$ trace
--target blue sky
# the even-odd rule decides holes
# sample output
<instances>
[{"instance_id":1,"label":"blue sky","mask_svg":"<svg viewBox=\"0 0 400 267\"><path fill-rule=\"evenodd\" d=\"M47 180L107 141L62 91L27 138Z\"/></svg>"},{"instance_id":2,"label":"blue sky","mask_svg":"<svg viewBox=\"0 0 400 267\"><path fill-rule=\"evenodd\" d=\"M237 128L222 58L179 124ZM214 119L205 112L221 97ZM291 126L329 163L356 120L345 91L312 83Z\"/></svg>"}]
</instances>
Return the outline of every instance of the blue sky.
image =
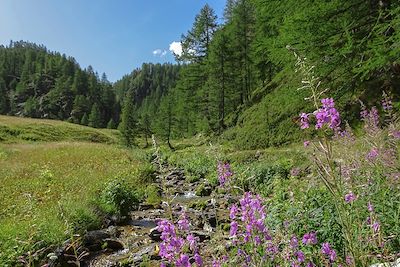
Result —
<instances>
[{"instance_id":1,"label":"blue sky","mask_svg":"<svg viewBox=\"0 0 400 267\"><path fill-rule=\"evenodd\" d=\"M174 62L174 58L169 50L171 43L180 40L181 34L185 33L191 28L195 16L203 6L207 3L215 10L218 17L222 17L225 0L85 0L0 0L0 44L8 45L11 40L23 40L45 45L49 50L64 53L69 56L73 56L83 68L91 65L100 74L105 71L110 81L115 81L139 66L144 62Z\"/></svg>"}]
</instances>

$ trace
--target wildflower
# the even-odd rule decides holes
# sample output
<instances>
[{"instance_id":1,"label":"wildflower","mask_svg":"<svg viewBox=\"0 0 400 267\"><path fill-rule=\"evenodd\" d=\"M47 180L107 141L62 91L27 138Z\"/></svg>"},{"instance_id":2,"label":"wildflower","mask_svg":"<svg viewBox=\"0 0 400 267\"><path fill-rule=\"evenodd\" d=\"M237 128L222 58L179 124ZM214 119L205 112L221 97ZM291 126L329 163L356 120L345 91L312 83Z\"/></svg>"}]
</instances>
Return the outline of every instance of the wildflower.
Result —
<instances>
[{"instance_id":1,"label":"wildflower","mask_svg":"<svg viewBox=\"0 0 400 267\"><path fill-rule=\"evenodd\" d=\"M302 251L298 251L296 252L297 260L299 263L304 262L305 258L304 253Z\"/></svg>"},{"instance_id":2,"label":"wildflower","mask_svg":"<svg viewBox=\"0 0 400 267\"><path fill-rule=\"evenodd\" d=\"M324 244L323 242L321 251L324 255L328 256L331 261L331 262L335 261L336 257L336 251L331 248L329 243L327 242L325 243Z\"/></svg>"},{"instance_id":3,"label":"wildflower","mask_svg":"<svg viewBox=\"0 0 400 267\"><path fill-rule=\"evenodd\" d=\"M344 198L346 203L350 203L354 201L354 199L355 201L357 197L356 196L353 192L350 191L348 194L346 194Z\"/></svg>"},{"instance_id":4,"label":"wildflower","mask_svg":"<svg viewBox=\"0 0 400 267\"><path fill-rule=\"evenodd\" d=\"M236 215L238 211L238 208L235 204L231 206L230 211L230 219L232 219L232 220L236 218Z\"/></svg>"},{"instance_id":5,"label":"wildflower","mask_svg":"<svg viewBox=\"0 0 400 267\"><path fill-rule=\"evenodd\" d=\"M374 210L374 208L370 201L369 200L367 207L369 212L373 212Z\"/></svg>"},{"instance_id":6,"label":"wildflower","mask_svg":"<svg viewBox=\"0 0 400 267\"><path fill-rule=\"evenodd\" d=\"M203 266L203 262L202 257L198 254L196 253L194 256L195 263L196 263L198 267L202 267Z\"/></svg>"},{"instance_id":7,"label":"wildflower","mask_svg":"<svg viewBox=\"0 0 400 267\"><path fill-rule=\"evenodd\" d=\"M380 227L379 221L378 223L377 221L373 223L372 226L371 226L375 234L376 233L379 231Z\"/></svg>"},{"instance_id":8,"label":"wildflower","mask_svg":"<svg viewBox=\"0 0 400 267\"><path fill-rule=\"evenodd\" d=\"M332 129L337 129L340 125L341 121L339 113L334 106L335 104L332 98L328 98L326 99L322 99L321 101L323 105L323 107L315 112L315 116L317 120L317 124L316 122L315 128L318 129L322 128L324 124L326 124Z\"/></svg>"},{"instance_id":9,"label":"wildflower","mask_svg":"<svg viewBox=\"0 0 400 267\"><path fill-rule=\"evenodd\" d=\"M308 114L304 113L301 113L300 116L300 125L301 129L305 129L309 128L309 119Z\"/></svg>"},{"instance_id":10,"label":"wildflower","mask_svg":"<svg viewBox=\"0 0 400 267\"><path fill-rule=\"evenodd\" d=\"M189 260L189 256L188 256L184 254L183 253L177 261L176 264L177 267L191 267L190 261Z\"/></svg>"},{"instance_id":11,"label":"wildflower","mask_svg":"<svg viewBox=\"0 0 400 267\"><path fill-rule=\"evenodd\" d=\"M221 262L217 260L213 260L212 265L212 267L221 267Z\"/></svg>"},{"instance_id":12,"label":"wildflower","mask_svg":"<svg viewBox=\"0 0 400 267\"><path fill-rule=\"evenodd\" d=\"M316 233L314 232L310 232L305 234L304 235L302 239L303 244L307 245L312 244L310 245L315 245L317 242Z\"/></svg>"},{"instance_id":13,"label":"wildflower","mask_svg":"<svg viewBox=\"0 0 400 267\"><path fill-rule=\"evenodd\" d=\"M314 262L308 262L307 265L307 267L314 267L316 266L312 263Z\"/></svg>"},{"instance_id":14,"label":"wildflower","mask_svg":"<svg viewBox=\"0 0 400 267\"><path fill-rule=\"evenodd\" d=\"M217 167L219 181L221 186L224 186L227 181L233 174L231 171L230 165L229 163L225 163L219 162L218 165L218 169Z\"/></svg>"},{"instance_id":15,"label":"wildflower","mask_svg":"<svg viewBox=\"0 0 400 267\"><path fill-rule=\"evenodd\" d=\"M193 234L189 234L186 239L187 239L188 243L189 243L189 247L192 251L196 251L197 247L197 243L199 240L199 238L194 236Z\"/></svg>"},{"instance_id":16,"label":"wildflower","mask_svg":"<svg viewBox=\"0 0 400 267\"><path fill-rule=\"evenodd\" d=\"M391 98L384 92L383 95L382 106L385 111L389 111L393 109Z\"/></svg>"},{"instance_id":17,"label":"wildflower","mask_svg":"<svg viewBox=\"0 0 400 267\"><path fill-rule=\"evenodd\" d=\"M230 236L236 236L238 229L238 223L236 221L232 221L230 225Z\"/></svg>"},{"instance_id":18,"label":"wildflower","mask_svg":"<svg viewBox=\"0 0 400 267\"><path fill-rule=\"evenodd\" d=\"M369 115L369 120L372 126L377 127L378 127L379 121L379 113L376 107L372 107L370 112Z\"/></svg>"},{"instance_id":19,"label":"wildflower","mask_svg":"<svg viewBox=\"0 0 400 267\"><path fill-rule=\"evenodd\" d=\"M188 220L185 212L183 211L180 216L180 218L177 223L178 224L178 228L181 230L188 231L189 229L189 224L190 224L189 220Z\"/></svg>"},{"instance_id":20,"label":"wildflower","mask_svg":"<svg viewBox=\"0 0 400 267\"><path fill-rule=\"evenodd\" d=\"M298 246L298 240L296 236L292 236L291 240L290 241L290 246L292 249L296 249Z\"/></svg>"},{"instance_id":21,"label":"wildflower","mask_svg":"<svg viewBox=\"0 0 400 267\"><path fill-rule=\"evenodd\" d=\"M310 141L306 140L305 142L304 140L304 144L303 142L304 147L308 147L310 145Z\"/></svg>"},{"instance_id":22,"label":"wildflower","mask_svg":"<svg viewBox=\"0 0 400 267\"><path fill-rule=\"evenodd\" d=\"M368 153L366 157L368 161L373 161L377 158L379 154L379 150L376 148L372 148L369 153Z\"/></svg>"}]
</instances>

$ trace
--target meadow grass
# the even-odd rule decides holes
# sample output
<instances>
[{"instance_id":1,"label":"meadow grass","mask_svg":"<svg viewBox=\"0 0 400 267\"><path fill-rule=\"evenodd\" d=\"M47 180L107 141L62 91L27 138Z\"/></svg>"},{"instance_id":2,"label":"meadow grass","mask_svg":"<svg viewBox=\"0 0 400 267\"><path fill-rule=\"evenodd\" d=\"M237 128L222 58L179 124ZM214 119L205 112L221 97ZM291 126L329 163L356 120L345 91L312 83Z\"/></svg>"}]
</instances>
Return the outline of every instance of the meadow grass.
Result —
<instances>
[{"instance_id":1,"label":"meadow grass","mask_svg":"<svg viewBox=\"0 0 400 267\"><path fill-rule=\"evenodd\" d=\"M143 156L137 151L128 150L105 144L66 142L56 143L6 144L0 144L0 180L2 187L0 194L0 266L10 266L17 256L24 252L36 250L47 245L59 243L67 238L72 224L83 223L82 228L99 227L100 222L93 208L94 201L100 193L106 182L118 177L122 177L127 180L135 178L143 160Z\"/></svg>"},{"instance_id":2,"label":"meadow grass","mask_svg":"<svg viewBox=\"0 0 400 267\"><path fill-rule=\"evenodd\" d=\"M103 129L97 129L85 126L54 120L34 119L0 115L0 143L18 143L41 142L75 141L84 142L89 142L115 144L119 143L119 133L117 130Z\"/></svg>"}]
</instances>

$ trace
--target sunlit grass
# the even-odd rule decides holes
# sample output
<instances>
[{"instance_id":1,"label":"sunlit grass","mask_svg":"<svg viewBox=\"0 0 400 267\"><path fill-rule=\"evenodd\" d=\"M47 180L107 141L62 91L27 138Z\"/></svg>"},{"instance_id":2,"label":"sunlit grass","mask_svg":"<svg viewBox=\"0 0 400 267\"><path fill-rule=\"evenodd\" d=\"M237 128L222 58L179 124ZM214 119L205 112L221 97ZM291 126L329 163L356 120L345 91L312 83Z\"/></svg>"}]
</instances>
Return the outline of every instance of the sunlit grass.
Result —
<instances>
[{"instance_id":1,"label":"sunlit grass","mask_svg":"<svg viewBox=\"0 0 400 267\"><path fill-rule=\"evenodd\" d=\"M0 115L0 142L5 143L51 142L62 141L81 141L86 142L109 143L115 144L119 142L119 133L117 130L101 129L97 129L61 121L25 118Z\"/></svg>"},{"instance_id":2,"label":"sunlit grass","mask_svg":"<svg viewBox=\"0 0 400 267\"><path fill-rule=\"evenodd\" d=\"M93 201L103 187L105 182L117 177L123 177L127 179L133 177L141 163L139 155L135 152L104 144L63 142L65 143L8 144L0 145L0 181L2 185L0 195L0 266L7 265L7 261L22 251L26 251L35 248L34 243L55 244L66 238L66 234L70 221L78 210L92 212Z\"/></svg>"}]
</instances>

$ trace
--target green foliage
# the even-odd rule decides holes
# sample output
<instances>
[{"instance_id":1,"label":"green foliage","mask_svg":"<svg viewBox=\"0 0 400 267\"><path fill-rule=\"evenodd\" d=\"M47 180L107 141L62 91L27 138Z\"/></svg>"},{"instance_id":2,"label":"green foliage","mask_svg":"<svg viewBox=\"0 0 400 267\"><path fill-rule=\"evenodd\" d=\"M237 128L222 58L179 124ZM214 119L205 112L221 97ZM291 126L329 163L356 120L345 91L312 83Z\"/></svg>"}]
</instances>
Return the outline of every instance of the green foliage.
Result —
<instances>
[{"instance_id":1,"label":"green foliage","mask_svg":"<svg viewBox=\"0 0 400 267\"><path fill-rule=\"evenodd\" d=\"M112 180L106 184L104 189L102 192L102 199L108 204L113 206L117 211L119 215L124 216L128 215L128 212L135 208L139 204L139 200L135 191L136 189L123 180Z\"/></svg>"},{"instance_id":2,"label":"green foliage","mask_svg":"<svg viewBox=\"0 0 400 267\"><path fill-rule=\"evenodd\" d=\"M159 186L158 186L155 184L151 184L146 187L145 198L145 202L149 204L156 205L160 204L161 202L161 195Z\"/></svg>"}]
</instances>

